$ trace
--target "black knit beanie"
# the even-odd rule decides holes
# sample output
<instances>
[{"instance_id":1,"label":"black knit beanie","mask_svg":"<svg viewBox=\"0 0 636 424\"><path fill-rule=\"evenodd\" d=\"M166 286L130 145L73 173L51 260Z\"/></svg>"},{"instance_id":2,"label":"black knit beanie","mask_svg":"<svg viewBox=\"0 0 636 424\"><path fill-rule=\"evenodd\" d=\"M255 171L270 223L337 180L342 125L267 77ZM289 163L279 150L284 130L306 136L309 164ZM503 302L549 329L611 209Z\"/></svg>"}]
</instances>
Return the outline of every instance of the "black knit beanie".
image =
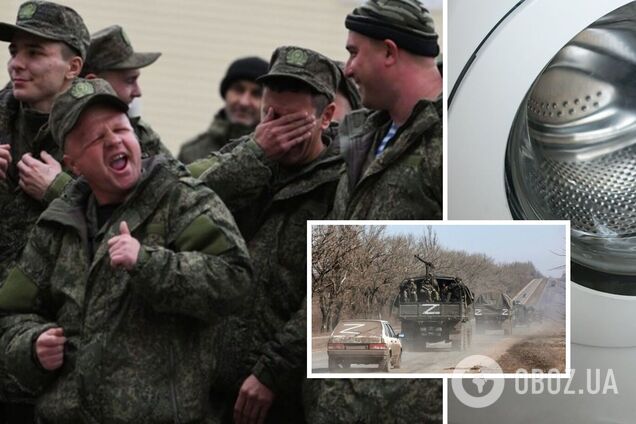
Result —
<instances>
[{"instance_id":1,"label":"black knit beanie","mask_svg":"<svg viewBox=\"0 0 636 424\"><path fill-rule=\"evenodd\" d=\"M220 88L221 95L224 99L227 91L232 83L238 80L246 80L255 82L257 78L267 73L268 69L268 63L264 60L258 57L247 57L245 58L237 59L230 65L221 83Z\"/></svg>"}]
</instances>

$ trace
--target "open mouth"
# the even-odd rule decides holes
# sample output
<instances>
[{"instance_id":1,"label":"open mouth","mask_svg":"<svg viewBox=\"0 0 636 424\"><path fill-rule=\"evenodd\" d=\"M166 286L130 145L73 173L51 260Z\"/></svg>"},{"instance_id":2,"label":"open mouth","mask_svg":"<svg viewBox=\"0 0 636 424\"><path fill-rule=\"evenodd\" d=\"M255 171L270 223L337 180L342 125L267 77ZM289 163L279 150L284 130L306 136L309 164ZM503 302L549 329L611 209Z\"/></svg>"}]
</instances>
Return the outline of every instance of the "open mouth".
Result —
<instances>
[{"instance_id":1,"label":"open mouth","mask_svg":"<svg viewBox=\"0 0 636 424\"><path fill-rule=\"evenodd\" d=\"M126 167L128 163L128 157L124 154L123 153L115 156L111 159L109 166L116 171L121 171L126 168Z\"/></svg>"}]
</instances>

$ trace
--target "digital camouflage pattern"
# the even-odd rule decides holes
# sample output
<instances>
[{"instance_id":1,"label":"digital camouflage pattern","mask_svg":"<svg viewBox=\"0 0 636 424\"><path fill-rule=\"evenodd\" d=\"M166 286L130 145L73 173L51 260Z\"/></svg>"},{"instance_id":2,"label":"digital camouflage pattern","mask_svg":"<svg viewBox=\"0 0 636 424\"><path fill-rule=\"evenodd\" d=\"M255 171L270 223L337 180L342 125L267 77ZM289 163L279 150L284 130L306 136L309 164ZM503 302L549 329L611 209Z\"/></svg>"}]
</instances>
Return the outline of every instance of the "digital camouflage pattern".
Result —
<instances>
[{"instance_id":1,"label":"digital camouflage pattern","mask_svg":"<svg viewBox=\"0 0 636 424\"><path fill-rule=\"evenodd\" d=\"M188 177L181 165L157 157L144 162L145 172L134 191L102 228L97 228L95 200L85 180L79 179L43 213L18 265L0 289L0 309L5 315L0 321L0 384L6 397L37 396L36 415L48 422L132 422L139 423L212 422L208 395L214 368L218 365L212 355L215 342L211 336L212 327L221 317L239 309L251 280L248 252L229 212L218 198L199 181ZM67 339L63 368L54 372L46 372L35 361L32 350L33 341L44 329L61 325ZM138 262L132 271L111 269L107 241L118 233L120 221L126 221L132 234L142 245Z\"/></svg>"},{"instance_id":2,"label":"digital camouflage pattern","mask_svg":"<svg viewBox=\"0 0 636 424\"><path fill-rule=\"evenodd\" d=\"M442 379L306 379L303 397L306 410L306 419L308 424L338 424L342 423L363 424L388 423L403 424L442 424L443 420Z\"/></svg>"},{"instance_id":3,"label":"digital camouflage pattern","mask_svg":"<svg viewBox=\"0 0 636 424\"><path fill-rule=\"evenodd\" d=\"M96 32L91 35L91 41L83 71L84 74L91 72L94 73L111 70L138 69L151 65L161 56L161 52L135 52L127 35L121 26L117 25L113 25Z\"/></svg>"},{"instance_id":4,"label":"digital camouflage pattern","mask_svg":"<svg viewBox=\"0 0 636 424\"><path fill-rule=\"evenodd\" d=\"M338 219L400 219L404 220L425 219L442 219L442 125L441 98L433 102L422 100L417 103L410 117L398 130L395 136L381 155L375 157L376 148L388 130L390 123L388 112L363 110L348 114L341 124L339 136L347 173L341 177L331 218Z\"/></svg>"},{"instance_id":5,"label":"digital camouflage pattern","mask_svg":"<svg viewBox=\"0 0 636 424\"><path fill-rule=\"evenodd\" d=\"M38 217L45 210L45 203L34 200L19 187L19 175L17 167L18 162L24 154L31 153L37 158L42 150L46 151L58 161L62 161L62 151L54 140L47 126L48 114L41 113L28 109L17 101L13 96L11 88L6 88L0 91L0 144L11 144L12 161L8 169L8 177L6 181L0 181L0 234L0 281L4 280L8 271L14 264L25 245L29 234Z\"/></svg>"},{"instance_id":6,"label":"digital camouflage pattern","mask_svg":"<svg viewBox=\"0 0 636 424\"><path fill-rule=\"evenodd\" d=\"M328 58L319 53L312 50L294 46L283 46L276 49L272 55L270 62L270 67L268 73L258 78L257 82L267 85L267 81L278 79L282 77L301 81L314 89L317 93L324 94L330 102L334 100L336 89L340 82L340 71L335 63Z\"/></svg>"},{"instance_id":7,"label":"digital camouflage pattern","mask_svg":"<svg viewBox=\"0 0 636 424\"><path fill-rule=\"evenodd\" d=\"M32 0L23 3L19 8L15 25L0 22L0 40L11 42L15 31L23 31L47 39L64 42L76 51L85 60L90 41L90 34L80 15L73 9L53 2L37 0Z\"/></svg>"},{"instance_id":8,"label":"digital camouflage pattern","mask_svg":"<svg viewBox=\"0 0 636 424\"><path fill-rule=\"evenodd\" d=\"M224 365L217 376L215 387L227 400L218 408L224 410L224 420L230 423L232 408L241 384L249 374L253 374L278 396L268 416L270 423L302 422L302 406L300 391L306 368L306 221L313 219L324 219L330 212L342 164L338 146L333 140L333 128L323 134L323 142L328 145L319 158L299 169L285 169L267 161L259 147L249 136L236 143L236 147L227 154L217 154L216 163L199 177L229 205L246 240L254 266L254 284L248 305L242 313L223 322L216 337L218 350L216 354Z\"/></svg>"},{"instance_id":9,"label":"digital camouflage pattern","mask_svg":"<svg viewBox=\"0 0 636 424\"><path fill-rule=\"evenodd\" d=\"M250 126L230 122L227 117L224 109L221 109L215 116L209 128L204 132L183 144L178 155L178 159L185 164L189 164L197 160L205 158L212 153L218 151L233 140L237 139L252 132L256 125Z\"/></svg>"}]
</instances>

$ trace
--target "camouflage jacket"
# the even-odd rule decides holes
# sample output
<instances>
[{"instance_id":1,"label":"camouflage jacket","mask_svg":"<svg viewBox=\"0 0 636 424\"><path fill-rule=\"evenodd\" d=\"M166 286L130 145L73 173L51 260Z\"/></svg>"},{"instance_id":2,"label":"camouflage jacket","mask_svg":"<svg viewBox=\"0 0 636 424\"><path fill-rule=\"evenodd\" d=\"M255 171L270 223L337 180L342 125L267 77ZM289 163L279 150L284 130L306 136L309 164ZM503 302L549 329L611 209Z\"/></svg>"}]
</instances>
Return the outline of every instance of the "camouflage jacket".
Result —
<instances>
[{"instance_id":1,"label":"camouflage jacket","mask_svg":"<svg viewBox=\"0 0 636 424\"><path fill-rule=\"evenodd\" d=\"M442 219L442 114L442 99L433 102L422 100L417 103L410 117L398 130L394 138L382 154L376 158L375 151L390 126L390 118L387 112L362 110L354 112L346 116L340 127L340 141L346 166L346 174L341 179L338 187L332 218L337 219Z\"/></svg>"},{"instance_id":2,"label":"camouflage jacket","mask_svg":"<svg viewBox=\"0 0 636 424\"><path fill-rule=\"evenodd\" d=\"M53 139L47 125L48 115L40 113L27 109L13 97L11 88L0 89L0 144L11 144L12 162L9 167L7 180L0 182L0 282L5 278L8 271L14 264L25 245L29 233L40 214L44 211L46 204L33 199L20 189L17 164L25 153L31 153L37 158L42 150L46 151L58 161L62 161L62 153L58 146Z\"/></svg>"},{"instance_id":3,"label":"camouflage jacket","mask_svg":"<svg viewBox=\"0 0 636 424\"><path fill-rule=\"evenodd\" d=\"M188 164L200 159L205 158L213 152L218 151L232 140L237 139L252 132L255 126L247 126L240 124L233 124L228 120L224 109L221 109L215 116L209 128L204 132L183 144L179 153L178 158L181 162Z\"/></svg>"},{"instance_id":4,"label":"camouflage jacket","mask_svg":"<svg viewBox=\"0 0 636 424\"><path fill-rule=\"evenodd\" d=\"M133 422L145 423L202 422L209 413L209 394L212 371L214 367L212 329L220 317L238 308L252 278L246 247L229 212L218 198L199 181L179 174L161 158L146 160L144 176L126 202L116 209L103 227L97 228L95 201L85 180L79 179L42 214L19 262L0 289L0 309L5 315L0 320L0 384L7 397L38 396L35 414L49 422ZM41 332L56 325L62 327L67 338L63 367L55 372L44 371L34 357L33 342ZM127 221L131 234L142 243L138 261L131 272L110 267L107 240L118 234L120 221Z\"/></svg>"},{"instance_id":5,"label":"camouflage jacket","mask_svg":"<svg viewBox=\"0 0 636 424\"><path fill-rule=\"evenodd\" d=\"M319 158L302 168L293 170L279 168L265 159L263 153L253 140L244 139L229 155L201 176L208 186L219 191L222 199L228 203L246 240L254 266L254 290L244 314L228 319L218 340L218 346L225 347L218 355L226 360L227 365L219 375L216 385L230 392L228 406L232 406L236 391L248 374L253 374L264 384L274 391L281 402L275 403L269 415L269 422L298 422L298 413L302 414L300 395L301 381L305 374L306 346L306 220L324 219L331 209L342 164L337 143L332 140L334 128L324 138L328 146Z\"/></svg>"},{"instance_id":6,"label":"camouflage jacket","mask_svg":"<svg viewBox=\"0 0 636 424\"><path fill-rule=\"evenodd\" d=\"M389 423L408 423L443 424L443 399L441 379L306 379L304 386L303 400L306 411L306 419L308 424L352 423L362 424Z\"/></svg>"}]
</instances>

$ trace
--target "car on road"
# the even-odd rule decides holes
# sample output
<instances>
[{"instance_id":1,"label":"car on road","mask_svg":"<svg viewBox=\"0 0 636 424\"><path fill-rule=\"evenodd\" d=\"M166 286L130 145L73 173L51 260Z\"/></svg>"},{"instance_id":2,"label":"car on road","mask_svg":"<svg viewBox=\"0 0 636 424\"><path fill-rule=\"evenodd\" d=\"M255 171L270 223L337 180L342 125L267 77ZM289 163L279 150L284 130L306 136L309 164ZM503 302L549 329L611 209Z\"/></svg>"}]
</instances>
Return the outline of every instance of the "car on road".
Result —
<instances>
[{"instance_id":1,"label":"car on road","mask_svg":"<svg viewBox=\"0 0 636 424\"><path fill-rule=\"evenodd\" d=\"M364 320L346 320L339 322L330 336L327 347L329 370L333 372L348 368L353 364L378 364L378 370L382 372L389 372L392 367L401 368L402 343L388 321L362 319Z\"/></svg>"}]
</instances>

